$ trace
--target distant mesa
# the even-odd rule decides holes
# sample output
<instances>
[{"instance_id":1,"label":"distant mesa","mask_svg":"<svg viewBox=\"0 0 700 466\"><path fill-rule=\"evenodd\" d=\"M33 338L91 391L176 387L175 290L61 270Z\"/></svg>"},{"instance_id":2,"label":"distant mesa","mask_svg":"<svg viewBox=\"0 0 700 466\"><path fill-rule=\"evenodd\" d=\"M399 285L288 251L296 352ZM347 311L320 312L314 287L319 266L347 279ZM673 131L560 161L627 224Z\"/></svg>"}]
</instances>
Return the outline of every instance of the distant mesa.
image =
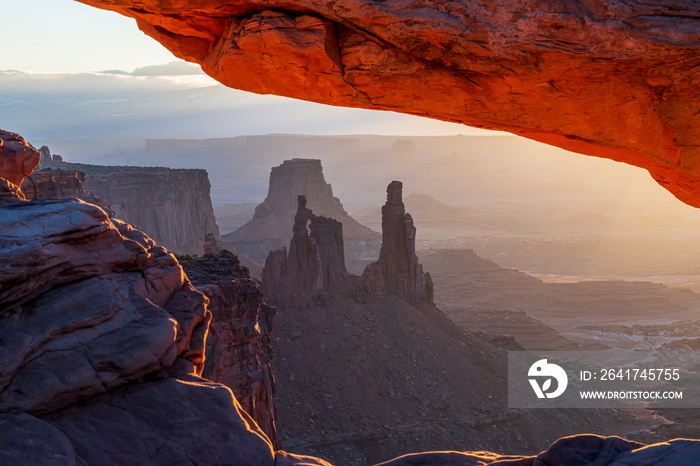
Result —
<instances>
[{"instance_id":1,"label":"distant mesa","mask_svg":"<svg viewBox=\"0 0 700 466\"><path fill-rule=\"evenodd\" d=\"M136 69L130 73L133 76L178 76L201 75L205 75L200 66L180 60L176 60L165 64L145 66Z\"/></svg>"},{"instance_id":2,"label":"distant mesa","mask_svg":"<svg viewBox=\"0 0 700 466\"><path fill-rule=\"evenodd\" d=\"M101 71L101 73L129 76L149 76L153 77L160 76L181 76L204 75L204 73L200 67L196 65L179 60L159 65L151 65L137 68L130 72L124 70L114 69Z\"/></svg>"},{"instance_id":3,"label":"distant mesa","mask_svg":"<svg viewBox=\"0 0 700 466\"><path fill-rule=\"evenodd\" d=\"M310 209L317 215L335 219L343 224L344 245L348 271L360 274L368 263L377 258L380 246L380 234L364 226L348 215L339 199L333 195L332 186L325 181L320 160L295 158L284 162L271 170L268 193L264 201L256 207L253 219L233 232L222 237L225 242L249 258L260 263L264 263L270 251L287 246L292 238L298 196L304 196Z\"/></svg>"}]
</instances>

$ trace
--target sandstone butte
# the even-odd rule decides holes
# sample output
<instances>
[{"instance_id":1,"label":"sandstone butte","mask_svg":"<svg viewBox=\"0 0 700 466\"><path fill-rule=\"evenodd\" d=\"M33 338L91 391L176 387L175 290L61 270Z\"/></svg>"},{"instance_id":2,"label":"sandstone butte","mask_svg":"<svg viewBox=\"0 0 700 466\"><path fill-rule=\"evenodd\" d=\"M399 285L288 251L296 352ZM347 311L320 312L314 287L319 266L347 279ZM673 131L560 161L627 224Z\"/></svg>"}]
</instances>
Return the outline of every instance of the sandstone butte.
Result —
<instances>
[{"instance_id":1,"label":"sandstone butte","mask_svg":"<svg viewBox=\"0 0 700 466\"><path fill-rule=\"evenodd\" d=\"M685 203L700 207L700 3L688 0L582 0L562 1L540 0L375 1L355 0L77 0L135 18L140 29L183 59L201 64L206 73L227 86L263 94L275 94L334 105L396 111L508 132L584 154L608 158L647 169L654 179Z\"/></svg>"}]
</instances>

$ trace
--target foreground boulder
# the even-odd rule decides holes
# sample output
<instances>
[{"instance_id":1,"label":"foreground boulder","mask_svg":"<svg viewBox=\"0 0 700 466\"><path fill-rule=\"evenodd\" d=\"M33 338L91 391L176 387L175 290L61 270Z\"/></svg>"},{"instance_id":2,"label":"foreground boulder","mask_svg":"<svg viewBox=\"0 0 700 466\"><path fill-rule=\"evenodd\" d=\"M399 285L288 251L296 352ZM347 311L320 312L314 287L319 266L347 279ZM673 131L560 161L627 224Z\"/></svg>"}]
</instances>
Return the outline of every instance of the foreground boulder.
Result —
<instances>
[{"instance_id":1,"label":"foreground boulder","mask_svg":"<svg viewBox=\"0 0 700 466\"><path fill-rule=\"evenodd\" d=\"M184 60L200 63L206 73L228 86L263 94L275 94L336 105L397 111L506 131L585 154L605 157L643 167L662 185L683 201L700 207L700 113L700 67L698 29L700 10L697 2L586 0L559 2L532 0L523 2L462 0L444 3L427 1L299 0L270 1L224 0L163 2L159 0L79 0L84 3L136 18L139 28Z\"/></svg>"}]
</instances>

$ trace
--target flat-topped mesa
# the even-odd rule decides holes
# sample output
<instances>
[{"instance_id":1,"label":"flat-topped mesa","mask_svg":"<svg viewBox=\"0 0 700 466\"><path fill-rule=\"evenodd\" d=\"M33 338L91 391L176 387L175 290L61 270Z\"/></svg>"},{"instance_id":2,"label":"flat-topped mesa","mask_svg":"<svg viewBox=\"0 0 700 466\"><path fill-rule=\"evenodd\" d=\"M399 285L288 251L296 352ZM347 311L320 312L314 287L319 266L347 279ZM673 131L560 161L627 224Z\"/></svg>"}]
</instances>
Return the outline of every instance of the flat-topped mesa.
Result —
<instances>
[{"instance_id":1,"label":"flat-topped mesa","mask_svg":"<svg viewBox=\"0 0 700 466\"><path fill-rule=\"evenodd\" d=\"M289 247L269 252L263 271L263 290L268 299L274 304L305 304L315 297L330 291L347 276L344 257L344 249L342 223L330 218L314 215L312 210L307 207L307 198L300 194L297 199L297 210L293 227L293 236Z\"/></svg>"},{"instance_id":2,"label":"flat-topped mesa","mask_svg":"<svg viewBox=\"0 0 700 466\"><path fill-rule=\"evenodd\" d=\"M369 265L362 277L365 283L379 280L383 286L382 292L386 295L397 296L410 303L422 301L433 304L433 284L429 273L424 273L415 253L415 244L416 230L411 215L405 212L405 207L402 200L402 183L398 181L392 181L387 188L387 200L382 209L382 236L383 240L378 261Z\"/></svg>"},{"instance_id":3,"label":"flat-topped mesa","mask_svg":"<svg viewBox=\"0 0 700 466\"><path fill-rule=\"evenodd\" d=\"M292 212L297 208L295 197L300 194L305 196L317 212L329 215L346 213L339 199L333 196L333 191L331 185L325 181L322 169L321 160L296 158L285 161L280 165L271 169L268 194L266 198L255 210L255 217L263 217L277 213Z\"/></svg>"}]
</instances>

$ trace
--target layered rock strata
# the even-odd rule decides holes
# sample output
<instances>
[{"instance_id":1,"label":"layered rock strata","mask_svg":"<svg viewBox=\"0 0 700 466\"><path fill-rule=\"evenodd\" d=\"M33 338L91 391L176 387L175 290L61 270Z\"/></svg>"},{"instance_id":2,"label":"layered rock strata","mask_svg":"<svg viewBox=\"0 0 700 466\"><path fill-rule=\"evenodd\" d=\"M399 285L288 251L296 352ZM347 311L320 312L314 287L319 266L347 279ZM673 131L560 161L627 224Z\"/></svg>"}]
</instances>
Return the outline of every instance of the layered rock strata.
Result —
<instances>
[{"instance_id":1,"label":"layered rock strata","mask_svg":"<svg viewBox=\"0 0 700 466\"><path fill-rule=\"evenodd\" d=\"M297 211L294 218L293 235L289 247L271 251L268 255L263 272L263 285L265 293L273 302L286 305L300 305L307 304L316 297L328 292L339 285L348 275L345 267L342 223L326 217L314 215L313 211L307 207L306 196L300 195L297 201Z\"/></svg>"},{"instance_id":2,"label":"layered rock strata","mask_svg":"<svg viewBox=\"0 0 700 466\"><path fill-rule=\"evenodd\" d=\"M433 305L433 284L429 273L425 273L415 253L415 247L416 229L410 214L406 213L402 198L402 183L398 181L392 181L387 188L387 200L382 209L382 245L378 261L371 264L366 268L362 276L362 280L365 285L365 289L370 289L371 294L396 296L409 303L422 301Z\"/></svg>"},{"instance_id":3,"label":"layered rock strata","mask_svg":"<svg viewBox=\"0 0 700 466\"><path fill-rule=\"evenodd\" d=\"M250 277L249 272L231 252L225 250L215 255L181 261L183 268L195 287L209 299L209 309L213 316L209 329L206 346L206 359L203 372L203 377L231 388L242 408L258 425L276 448L280 448L275 424L276 420L274 401L275 386L270 364L273 355L270 337L275 309L266 304L258 283Z\"/></svg>"},{"instance_id":4,"label":"layered rock strata","mask_svg":"<svg viewBox=\"0 0 700 466\"><path fill-rule=\"evenodd\" d=\"M192 286L175 258L143 233L121 221L109 218L102 209L74 198L26 201L14 181L20 182L37 165L40 153L15 134L0 132L0 340L0 461L4 464L58 464L65 465L142 464L209 464L276 465L276 454L270 440L240 406L229 388L201 378L207 332L211 314L207 309L207 298ZM279 464L295 464L283 453L278 454Z\"/></svg>"},{"instance_id":5,"label":"layered rock strata","mask_svg":"<svg viewBox=\"0 0 700 466\"><path fill-rule=\"evenodd\" d=\"M254 260L264 264L269 252L287 246L290 241L297 209L297 196L302 195L306 198L309 206L317 215L337 220L343 224L345 250L344 254L348 261L350 270L360 274L369 261L376 258L380 245L380 235L359 223L348 215L338 198L334 197L331 185L325 181L320 160L302 159L293 159L284 162L271 170L268 193L266 199L256 207L253 219L235 231L223 237L224 241Z\"/></svg>"},{"instance_id":6,"label":"layered rock strata","mask_svg":"<svg viewBox=\"0 0 700 466\"><path fill-rule=\"evenodd\" d=\"M110 217L115 217L114 213L109 205L91 193L84 192L85 173L76 171L52 170L50 171L38 171L33 173L24 180L21 187L22 191L28 200L39 199L58 199L68 197L74 197L82 200L88 203L96 205L103 209ZM47 147L43 145L42 149Z\"/></svg>"},{"instance_id":7,"label":"layered rock strata","mask_svg":"<svg viewBox=\"0 0 700 466\"><path fill-rule=\"evenodd\" d=\"M212 234L217 241L220 236L213 211L210 193L210 185L206 170L190 169L173 169L158 167L103 166L69 163L44 162L41 169L80 171L85 174L83 189L101 199L112 208L116 216L140 228L160 244L172 251L184 254L201 254L206 235Z\"/></svg>"},{"instance_id":8,"label":"layered rock strata","mask_svg":"<svg viewBox=\"0 0 700 466\"><path fill-rule=\"evenodd\" d=\"M226 0L162 2L158 0L79 0L135 18L140 29L184 60L200 63L205 72L227 86L263 94L275 94L336 105L398 111L491 129L500 129L585 154L605 157L643 167L661 184L684 202L700 206L700 116L698 19L700 12L697 2L586 0L563 2L531 0L514 5L510 0L485 1L465 0L443 3L401 0L393 2L284 0L257 2L249 0Z\"/></svg>"}]
</instances>

